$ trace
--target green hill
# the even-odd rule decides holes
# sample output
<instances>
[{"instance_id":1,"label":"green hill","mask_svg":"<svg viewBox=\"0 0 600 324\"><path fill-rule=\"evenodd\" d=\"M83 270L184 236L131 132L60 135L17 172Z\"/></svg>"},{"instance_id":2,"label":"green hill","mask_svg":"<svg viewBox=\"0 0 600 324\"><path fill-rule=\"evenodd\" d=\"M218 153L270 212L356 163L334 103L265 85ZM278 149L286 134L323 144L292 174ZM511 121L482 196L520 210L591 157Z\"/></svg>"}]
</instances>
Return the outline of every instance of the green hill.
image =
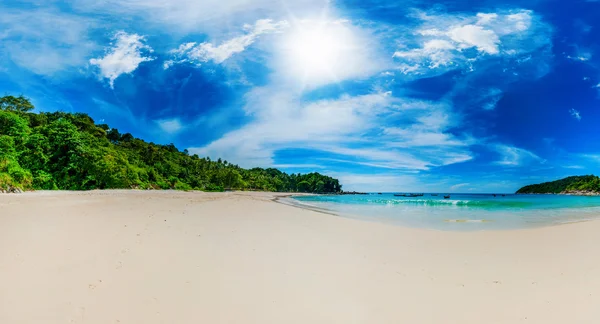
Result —
<instances>
[{"instance_id":1,"label":"green hill","mask_svg":"<svg viewBox=\"0 0 600 324\"><path fill-rule=\"evenodd\" d=\"M58 112L46 113L32 113L33 105L24 97L5 96L0 98L0 190L29 189L47 189L78 190L123 188L222 191L226 188L248 190L329 193L336 193L342 191L338 180L318 173L302 174L288 174L272 168L266 169L259 168L245 169L221 159L214 161L210 159L188 154L187 150L179 151L173 144L161 145L146 142L127 133L123 134L105 124L96 124L87 114Z\"/></svg>"},{"instance_id":2,"label":"green hill","mask_svg":"<svg viewBox=\"0 0 600 324\"><path fill-rule=\"evenodd\" d=\"M550 182L525 186L516 192L518 194L542 194L551 193L555 194L562 193L600 193L600 178L593 175L586 175L584 176L573 176Z\"/></svg>"}]
</instances>

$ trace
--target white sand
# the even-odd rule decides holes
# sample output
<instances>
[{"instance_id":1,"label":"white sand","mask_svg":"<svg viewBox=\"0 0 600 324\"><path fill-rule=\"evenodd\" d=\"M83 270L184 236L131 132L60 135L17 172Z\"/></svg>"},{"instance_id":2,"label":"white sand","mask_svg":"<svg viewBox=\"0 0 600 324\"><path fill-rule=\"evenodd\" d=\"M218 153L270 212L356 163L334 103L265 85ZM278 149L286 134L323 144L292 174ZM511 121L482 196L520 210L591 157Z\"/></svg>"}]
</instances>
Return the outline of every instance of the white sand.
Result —
<instances>
[{"instance_id":1,"label":"white sand","mask_svg":"<svg viewBox=\"0 0 600 324\"><path fill-rule=\"evenodd\" d=\"M600 323L600 222L588 222L532 230L487 232L441 232L411 229L336 217L272 202L270 194L212 194L163 192L105 191L77 193L31 193L19 195L0 195L0 323L137 323L141 324L226 323L345 323Z\"/></svg>"}]
</instances>

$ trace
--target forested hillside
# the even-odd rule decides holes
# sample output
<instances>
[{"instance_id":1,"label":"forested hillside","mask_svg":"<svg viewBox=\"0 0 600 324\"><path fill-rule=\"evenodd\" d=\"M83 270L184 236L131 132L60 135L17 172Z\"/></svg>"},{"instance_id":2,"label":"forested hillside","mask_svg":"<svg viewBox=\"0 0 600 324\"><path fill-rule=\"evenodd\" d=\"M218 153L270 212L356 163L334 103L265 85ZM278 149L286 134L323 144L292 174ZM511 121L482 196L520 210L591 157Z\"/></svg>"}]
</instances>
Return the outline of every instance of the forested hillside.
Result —
<instances>
[{"instance_id":1,"label":"forested hillside","mask_svg":"<svg viewBox=\"0 0 600 324\"><path fill-rule=\"evenodd\" d=\"M287 174L272 168L243 169L236 165L220 159L216 161L188 154L187 149L181 152L173 145L159 145L146 142L127 133L123 134L105 124L96 124L87 114L58 112L46 113L32 113L33 105L24 97L5 96L0 99L0 188L81 190L118 188L165 189L220 191L226 188L248 190L328 193L341 192L341 186L338 180L318 173L303 174Z\"/></svg>"},{"instance_id":2,"label":"forested hillside","mask_svg":"<svg viewBox=\"0 0 600 324\"><path fill-rule=\"evenodd\" d=\"M600 192L600 178L593 175L588 175L584 176L574 176L550 182L525 186L517 191L517 194L533 194L560 193L593 192Z\"/></svg>"}]
</instances>

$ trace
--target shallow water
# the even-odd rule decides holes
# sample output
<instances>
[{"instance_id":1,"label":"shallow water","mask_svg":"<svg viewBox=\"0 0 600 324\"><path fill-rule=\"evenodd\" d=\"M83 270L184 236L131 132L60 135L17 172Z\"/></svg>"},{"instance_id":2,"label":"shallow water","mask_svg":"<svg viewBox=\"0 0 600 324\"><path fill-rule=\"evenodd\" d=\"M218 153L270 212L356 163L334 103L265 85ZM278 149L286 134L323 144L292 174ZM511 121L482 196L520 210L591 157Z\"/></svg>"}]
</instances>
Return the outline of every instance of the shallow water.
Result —
<instances>
[{"instance_id":1,"label":"shallow water","mask_svg":"<svg viewBox=\"0 0 600 324\"><path fill-rule=\"evenodd\" d=\"M419 197L397 197L390 193L385 194L353 195L329 195L293 197L298 203L328 210L341 216L396 224L406 226L442 230L497 230L531 228L591 220L600 217L600 196L591 197L554 195L499 195L495 197L490 194L454 194L448 199L444 199L443 194L435 196L429 194Z\"/></svg>"}]
</instances>

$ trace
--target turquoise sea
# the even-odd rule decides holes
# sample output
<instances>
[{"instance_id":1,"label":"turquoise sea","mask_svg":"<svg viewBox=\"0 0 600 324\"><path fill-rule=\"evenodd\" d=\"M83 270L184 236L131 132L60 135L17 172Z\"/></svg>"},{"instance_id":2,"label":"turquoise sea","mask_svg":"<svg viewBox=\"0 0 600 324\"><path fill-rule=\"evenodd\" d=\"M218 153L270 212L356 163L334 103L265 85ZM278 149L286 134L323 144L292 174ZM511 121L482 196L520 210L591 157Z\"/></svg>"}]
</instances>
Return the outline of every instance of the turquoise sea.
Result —
<instances>
[{"instance_id":1,"label":"turquoise sea","mask_svg":"<svg viewBox=\"0 0 600 324\"><path fill-rule=\"evenodd\" d=\"M398 197L391 193L373 193L366 195L326 195L293 197L293 202L311 208L317 208L340 216L395 224L405 226L441 230L456 230L460 231L517 229L538 227L591 220L600 217L600 197L571 196L561 195L516 195L468 194L452 194L449 199L444 199L444 194L425 194L419 197Z\"/></svg>"}]
</instances>

